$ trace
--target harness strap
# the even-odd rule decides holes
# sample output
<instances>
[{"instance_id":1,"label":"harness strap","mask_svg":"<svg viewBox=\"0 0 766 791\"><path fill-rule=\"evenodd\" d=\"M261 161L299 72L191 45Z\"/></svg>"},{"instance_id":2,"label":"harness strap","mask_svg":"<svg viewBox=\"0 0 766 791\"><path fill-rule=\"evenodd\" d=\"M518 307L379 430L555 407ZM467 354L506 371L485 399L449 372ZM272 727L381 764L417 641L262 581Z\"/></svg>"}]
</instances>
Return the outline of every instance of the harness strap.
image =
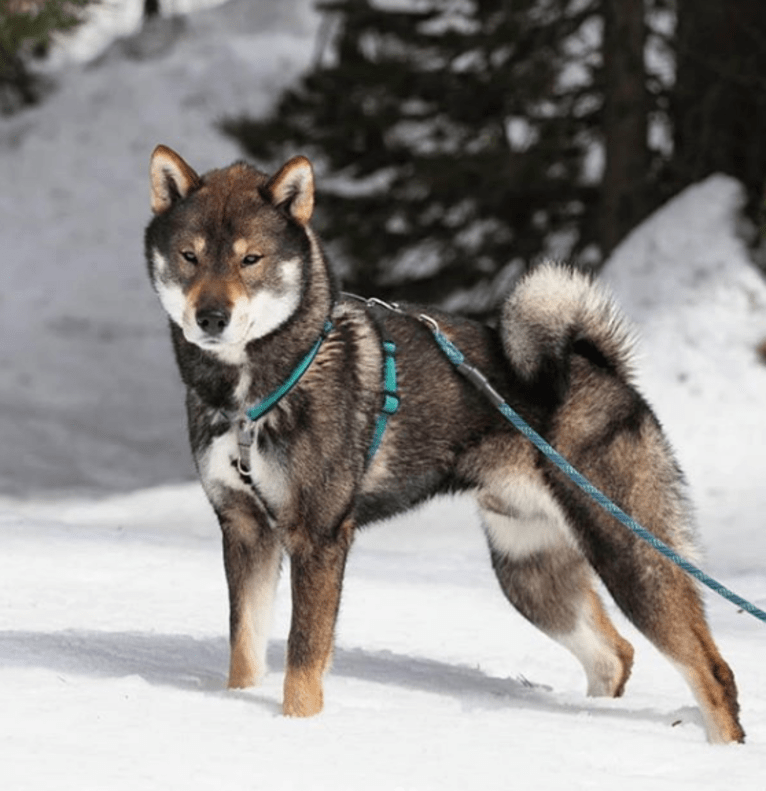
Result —
<instances>
[{"instance_id":1,"label":"harness strap","mask_svg":"<svg viewBox=\"0 0 766 791\"><path fill-rule=\"evenodd\" d=\"M250 408L246 410L244 416L238 415L225 415L232 422L236 422L238 451L237 466L238 472L245 478L249 478L251 471L249 459L256 432L255 422L270 412L279 402L286 395L291 391L308 369L316 356L323 342L334 327L332 323L328 318L324 324L323 329L314 345L282 384L265 398Z\"/></svg>"},{"instance_id":2,"label":"harness strap","mask_svg":"<svg viewBox=\"0 0 766 791\"><path fill-rule=\"evenodd\" d=\"M396 344L387 334L382 322L374 321L382 338L383 364L382 372L383 392L383 403L376 419L372 439L367 456L367 464L369 465L380 446L389 420L399 409L401 398L397 388ZM343 292L343 296L362 302L371 312L378 308L403 315L408 315L395 304L389 303L374 297L367 298L348 292Z\"/></svg>"},{"instance_id":3,"label":"harness strap","mask_svg":"<svg viewBox=\"0 0 766 791\"><path fill-rule=\"evenodd\" d=\"M306 355L296 367L284 383L261 401L246 411L247 418L251 421L256 421L267 414L297 383L312 363L324 341L333 328L332 322L328 319L324 323L323 330L315 343Z\"/></svg>"},{"instance_id":4,"label":"harness strap","mask_svg":"<svg viewBox=\"0 0 766 791\"><path fill-rule=\"evenodd\" d=\"M291 391L308 369L316 356L324 340L333 328L332 322L327 318L322 332L313 346L288 377L279 387L259 402L245 411L244 417L232 417L237 423L237 441L239 450L237 462L238 472L247 479L250 474L249 456L255 435L255 422L267 414ZM379 448L389 420L399 410L400 398L397 388L396 345L392 340L385 338L382 343L383 357L383 403L375 424L372 441L367 455L367 463L370 463ZM378 304L388 305L377 300L364 301L372 307Z\"/></svg>"},{"instance_id":5,"label":"harness strap","mask_svg":"<svg viewBox=\"0 0 766 791\"><path fill-rule=\"evenodd\" d=\"M400 397L397 390L396 345L392 340L384 340L382 344L383 354L383 391L384 397L381 411L376 420L372 441L367 456L368 463L372 460L380 445L390 417L397 412L400 404Z\"/></svg>"}]
</instances>

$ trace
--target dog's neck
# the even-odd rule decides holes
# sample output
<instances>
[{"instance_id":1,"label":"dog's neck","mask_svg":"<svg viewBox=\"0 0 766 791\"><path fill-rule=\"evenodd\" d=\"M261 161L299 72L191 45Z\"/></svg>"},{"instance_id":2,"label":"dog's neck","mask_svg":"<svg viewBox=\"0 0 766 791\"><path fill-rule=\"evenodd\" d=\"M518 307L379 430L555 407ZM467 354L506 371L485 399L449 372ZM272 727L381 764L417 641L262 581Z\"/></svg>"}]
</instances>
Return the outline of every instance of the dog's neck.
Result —
<instances>
[{"instance_id":1,"label":"dog's neck","mask_svg":"<svg viewBox=\"0 0 766 791\"><path fill-rule=\"evenodd\" d=\"M330 318L337 295L329 265L312 231L307 228L307 237L311 248L310 263L305 269L303 287L304 295L297 309L284 325L265 337L248 342L245 352L246 359L240 367L240 381L237 388L238 406L246 408L267 396L286 381L325 331L325 322Z\"/></svg>"},{"instance_id":2,"label":"dog's neck","mask_svg":"<svg viewBox=\"0 0 766 791\"><path fill-rule=\"evenodd\" d=\"M296 369L305 359L325 331L325 324L332 312L332 302L322 305L302 305L293 317L281 328L262 339L251 341L246 347L246 359L238 369L240 378L234 393L239 410L246 409L269 395L291 378Z\"/></svg>"}]
</instances>

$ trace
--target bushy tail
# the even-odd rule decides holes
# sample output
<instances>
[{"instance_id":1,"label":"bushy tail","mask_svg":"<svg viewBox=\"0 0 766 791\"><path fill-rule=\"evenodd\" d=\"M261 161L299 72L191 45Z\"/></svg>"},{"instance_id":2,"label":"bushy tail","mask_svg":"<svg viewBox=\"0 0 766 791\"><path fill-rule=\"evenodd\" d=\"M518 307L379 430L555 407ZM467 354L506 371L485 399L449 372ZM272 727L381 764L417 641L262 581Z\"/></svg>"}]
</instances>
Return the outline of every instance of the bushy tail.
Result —
<instances>
[{"instance_id":1,"label":"bushy tail","mask_svg":"<svg viewBox=\"0 0 766 791\"><path fill-rule=\"evenodd\" d=\"M506 355L521 375L531 380L537 377L545 366L561 364L575 342L582 341L591 344L607 364L625 381L633 381L633 333L610 294L590 276L570 267L553 263L544 263L525 276L506 300L501 313L501 334Z\"/></svg>"}]
</instances>

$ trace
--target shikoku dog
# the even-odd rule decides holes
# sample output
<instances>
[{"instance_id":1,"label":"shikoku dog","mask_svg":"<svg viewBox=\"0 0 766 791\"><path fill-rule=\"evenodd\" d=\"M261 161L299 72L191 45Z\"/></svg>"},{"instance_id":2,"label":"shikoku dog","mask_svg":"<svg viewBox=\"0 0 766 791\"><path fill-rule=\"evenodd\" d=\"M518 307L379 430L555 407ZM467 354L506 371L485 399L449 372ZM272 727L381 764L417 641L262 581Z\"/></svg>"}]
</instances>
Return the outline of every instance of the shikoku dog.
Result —
<instances>
[{"instance_id":1,"label":"shikoku dog","mask_svg":"<svg viewBox=\"0 0 766 791\"><path fill-rule=\"evenodd\" d=\"M203 486L221 524L230 608L230 687L250 687L264 674L268 626L282 555L289 554L293 607L287 650L283 708L286 715L313 716L323 707L323 675L329 666L346 559L357 527L402 511L439 493L473 492L481 512L494 571L506 597L528 620L571 651L584 666L589 695L620 696L631 671L634 649L614 628L594 588L596 571L622 611L682 672L699 704L710 742L742 741L735 680L709 632L696 583L591 502L495 411L491 403L456 372L413 306L390 311L340 294L310 222L314 204L313 170L307 158L295 157L270 177L241 162L199 176L178 154L159 145L151 158L152 219L145 234L150 279L168 315L176 357L185 386L191 447ZM654 414L633 385L629 334L613 303L589 278L571 269L546 263L524 278L503 304L498 329L437 311L427 313L505 399L600 489L657 536L683 554L694 556L694 542L682 477Z\"/></svg>"}]
</instances>

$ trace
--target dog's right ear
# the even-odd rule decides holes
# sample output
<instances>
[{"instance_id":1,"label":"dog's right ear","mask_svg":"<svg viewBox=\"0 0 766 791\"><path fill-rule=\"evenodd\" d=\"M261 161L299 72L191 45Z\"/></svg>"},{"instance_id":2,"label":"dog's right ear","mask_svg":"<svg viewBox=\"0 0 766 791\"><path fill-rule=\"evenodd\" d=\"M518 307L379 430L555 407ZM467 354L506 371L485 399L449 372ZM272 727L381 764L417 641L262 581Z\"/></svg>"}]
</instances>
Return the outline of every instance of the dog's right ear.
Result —
<instances>
[{"instance_id":1,"label":"dog's right ear","mask_svg":"<svg viewBox=\"0 0 766 791\"><path fill-rule=\"evenodd\" d=\"M200 184L200 179L196 172L174 151L163 145L158 145L152 154L150 166L151 192L151 207L153 212L158 215L164 213L177 201L185 197Z\"/></svg>"}]
</instances>

